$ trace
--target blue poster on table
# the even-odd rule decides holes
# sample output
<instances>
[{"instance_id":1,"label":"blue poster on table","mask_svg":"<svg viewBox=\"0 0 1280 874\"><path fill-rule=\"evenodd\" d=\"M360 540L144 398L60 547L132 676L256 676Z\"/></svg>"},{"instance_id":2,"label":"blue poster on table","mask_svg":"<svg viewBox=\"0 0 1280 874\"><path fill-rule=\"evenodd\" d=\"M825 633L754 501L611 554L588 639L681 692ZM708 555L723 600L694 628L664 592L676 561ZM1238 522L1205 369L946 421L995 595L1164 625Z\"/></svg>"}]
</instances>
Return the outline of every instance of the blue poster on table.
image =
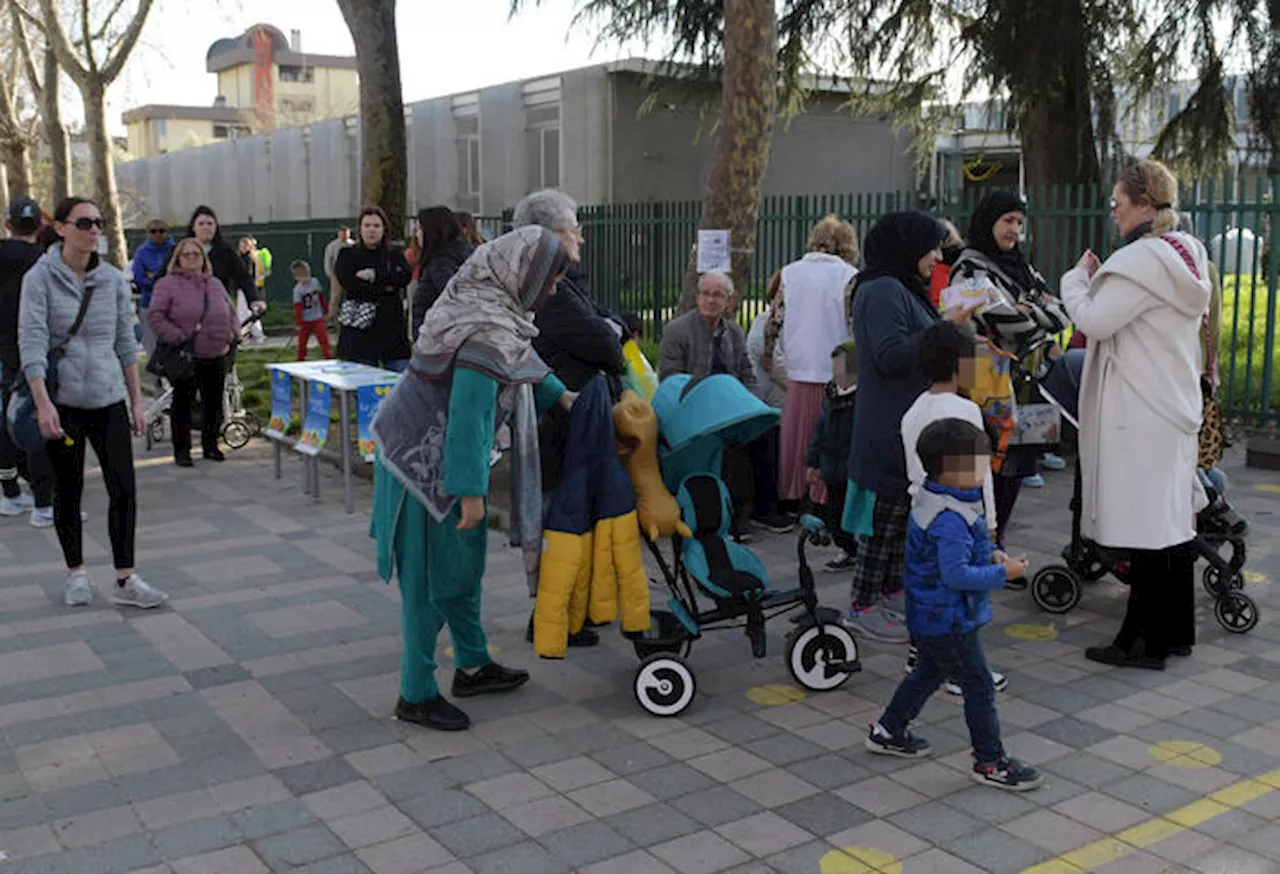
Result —
<instances>
[{"instance_id":1,"label":"blue poster on table","mask_svg":"<svg viewBox=\"0 0 1280 874\"><path fill-rule=\"evenodd\" d=\"M313 456L317 455L326 443L330 426L331 388L323 383L313 382L310 386L310 394L301 436L295 448L300 452Z\"/></svg>"},{"instance_id":2,"label":"blue poster on table","mask_svg":"<svg viewBox=\"0 0 1280 874\"><path fill-rule=\"evenodd\" d=\"M359 453L368 462L374 461L375 447L371 432L371 426L380 401L393 389L394 383L379 385L362 386L357 391L357 433Z\"/></svg>"},{"instance_id":3,"label":"blue poster on table","mask_svg":"<svg viewBox=\"0 0 1280 874\"><path fill-rule=\"evenodd\" d=\"M287 432L291 423L292 413L292 379L289 374L278 370L271 370L271 415L266 433L269 438L281 439Z\"/></svg>"}]
</instances>

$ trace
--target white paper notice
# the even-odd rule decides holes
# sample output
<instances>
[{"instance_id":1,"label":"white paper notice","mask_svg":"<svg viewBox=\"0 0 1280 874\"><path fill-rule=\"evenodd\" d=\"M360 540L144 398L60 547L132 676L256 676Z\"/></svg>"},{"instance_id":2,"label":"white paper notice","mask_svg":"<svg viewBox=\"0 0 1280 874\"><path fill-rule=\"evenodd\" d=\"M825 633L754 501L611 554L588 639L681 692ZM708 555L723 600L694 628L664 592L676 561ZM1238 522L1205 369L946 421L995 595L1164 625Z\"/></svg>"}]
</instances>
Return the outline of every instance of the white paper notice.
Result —
<instances>
[{"instance_id":1,"label":"white paper notice","mask_svg":"<svg viewBox=\"0 0 1280 874\"><path fill-rule=\"evenodd\" d=\"M954 307L961 307L965 309L980 309L994 301L999 299L999 292L990 282L975 277L962 280L959 284L950 285L942 290L940 297L941 308L945 311Z\"/></svg>"},{"instance_id":2,"label":"white paper notice","mask_svg":"<svg viewBox=\"0 0 1280 874\"><path fill-rule=\"evenodd\" d=\"M730 230L699 230L697 238L697 273L702 274L713 271L729 271L731 267L730 238L731 234Z\"/></svg>"}]
</instances>

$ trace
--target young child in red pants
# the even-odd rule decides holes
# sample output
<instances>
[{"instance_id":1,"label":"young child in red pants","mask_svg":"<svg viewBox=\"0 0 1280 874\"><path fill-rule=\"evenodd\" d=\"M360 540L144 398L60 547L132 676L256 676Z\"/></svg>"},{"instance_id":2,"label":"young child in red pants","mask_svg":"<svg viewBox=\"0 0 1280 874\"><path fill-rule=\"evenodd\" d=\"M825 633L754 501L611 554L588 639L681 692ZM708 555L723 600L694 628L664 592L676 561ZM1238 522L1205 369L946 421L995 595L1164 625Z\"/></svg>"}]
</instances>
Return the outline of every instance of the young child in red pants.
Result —
<instances>
[{"instance_id":1,"label":"young child in red pants","mask_svg":"<svg viewBox=\"0 0 1280 874\"><path fill-rule=\"evenodd\" d=\"M298 329L297 361L306 361L310 336L315 335L324 359L332 358L325 320L328 314L328 304L320 284L312 275L309 264L301 259L291 263L291 272L295 282L293 297L295 317L295 323Z\"/></svg>"}]
</instances>

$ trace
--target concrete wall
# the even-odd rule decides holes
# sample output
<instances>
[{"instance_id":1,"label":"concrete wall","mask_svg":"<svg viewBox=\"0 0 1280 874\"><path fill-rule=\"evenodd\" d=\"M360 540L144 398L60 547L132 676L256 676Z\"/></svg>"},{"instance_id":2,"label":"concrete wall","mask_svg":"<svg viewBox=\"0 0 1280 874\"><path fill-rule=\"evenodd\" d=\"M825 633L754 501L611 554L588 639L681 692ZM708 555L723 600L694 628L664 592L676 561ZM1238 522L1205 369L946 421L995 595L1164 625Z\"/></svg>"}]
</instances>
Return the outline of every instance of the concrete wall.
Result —
<instances>
[{"instance_id":1,"label":"concrete wall","mask_svg":"<svg viewBox=\"0 0 1280 874\"><path fill-rule=\"evenodd\" d=\"M658 98L654 107L640 115L646 94L641 76L622 72L612 76L613 202L621 203L701 199L709 171L714 137L713 126L720 99L718 89L674 89ZM765 196L905 190L915 187L916 175L908 135L894 133L891 120L855 117L840 108L840 95L820 95L812 98L804 114L790 121L780 120L776 129L764 185Z\"/></svg>"},{"instance_id":2,"label":"concrete wall","mask_svg":"<svg viewBox=\"0 0 1280 874\"><path fill-rule=\"evenodd\" d=\"M259 136L242 138L120 164L117 168L118 183L140 214L185 224L192 209L199 204L212 205L223 223L232 224L295 220L311 217L350 217L358 212L358 161L354 130L348 133L344 119L336 119L304 128L295 128Z\"/></svg>"},{"instance_id":3,"label":"concrete wall","mask_svg":"<svg viewBox=\"0 0 1280 874\"><path fill-rule=\"evenodd\" d=\"M349 217L358 212L359 152L354 119L348 117L120 164L119 181L148 212L170 218L185 217L197 203L209 203L227 223ZM712 124L718 99L712 88L701 96L672 94L645 116L638 115L645 96L641 76L597 67L562 74L560 88L561 187L583 204L701 199L710 161ZM764 187L766 195L892 191L914 188L916 177L906 136L894 134L890 121L853 117L839 109L839 95L816 97L806 114L778 127ZM479 91L481 167L479 214L495 215L515 204L535 183L529 176L530 124L521 82ZM409 105L410 207L459 203L458 126L452 96Z\"/></svg>"}]
</instances>

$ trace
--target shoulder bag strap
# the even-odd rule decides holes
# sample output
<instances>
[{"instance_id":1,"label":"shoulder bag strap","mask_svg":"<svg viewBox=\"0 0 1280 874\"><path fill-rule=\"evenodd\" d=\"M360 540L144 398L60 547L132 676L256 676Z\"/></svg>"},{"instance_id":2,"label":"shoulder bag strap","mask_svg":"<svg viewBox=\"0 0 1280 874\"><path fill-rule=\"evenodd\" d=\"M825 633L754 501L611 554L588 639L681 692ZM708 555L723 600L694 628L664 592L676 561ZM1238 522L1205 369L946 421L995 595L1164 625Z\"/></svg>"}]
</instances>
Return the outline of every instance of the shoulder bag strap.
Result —
<instances>
[{"instance_id":1,"label":"shoulder bag strap","mask_svg":"<svg viewBox=\"0 0 1280 874\"><path fill-rule=\"evenodd\" d=\"M93 296L94 286L87 283L75 318L64 341L55 348L59 351L63 351L82 327Z\"/></svg>"}]
</instances>

